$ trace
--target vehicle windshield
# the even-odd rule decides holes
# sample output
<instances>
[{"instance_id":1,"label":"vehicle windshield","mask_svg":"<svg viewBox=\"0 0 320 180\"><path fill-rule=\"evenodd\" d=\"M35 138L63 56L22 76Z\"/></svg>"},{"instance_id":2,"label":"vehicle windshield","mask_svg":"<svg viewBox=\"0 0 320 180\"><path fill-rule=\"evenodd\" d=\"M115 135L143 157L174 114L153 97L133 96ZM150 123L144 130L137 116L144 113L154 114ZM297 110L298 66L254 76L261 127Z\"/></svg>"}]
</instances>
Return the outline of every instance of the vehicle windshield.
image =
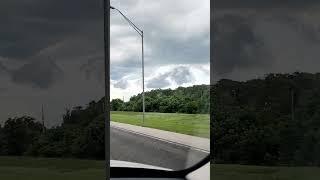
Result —
<instances>
[{"instance_id":1,"label":"vehicle windshield","mask_svg":"<svg viewBox=\"0 0 320 180\"><path fill-rule=\"evenodd\" d=\"M173 170L181 170L193 166L209 155L210 147L209 87L210 79L210 0L140 0L136 1L126 0L111 0L110 18L111 62L110 87L111 91L110 102L111 111L110 148L111 166L119 165L119 161L126 165L126 162L136 163Z\"/></svg>"}]
</instances>

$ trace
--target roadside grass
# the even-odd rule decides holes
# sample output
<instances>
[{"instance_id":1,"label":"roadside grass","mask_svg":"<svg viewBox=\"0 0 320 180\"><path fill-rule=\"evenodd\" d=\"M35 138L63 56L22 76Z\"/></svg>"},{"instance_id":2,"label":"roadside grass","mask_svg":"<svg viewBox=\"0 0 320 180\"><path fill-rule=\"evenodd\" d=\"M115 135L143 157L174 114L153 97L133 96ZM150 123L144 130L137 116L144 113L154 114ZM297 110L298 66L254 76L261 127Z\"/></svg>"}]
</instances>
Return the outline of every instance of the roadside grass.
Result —
<instances>
[{"instance_id":1,"label":"roadside grass","mask_svg":"<svg viewBox=\"0 0 320 180\"><path fill-rule=\"evenodd\" d=\"M213 164L215 165L211 165L211 170L210 174L212 179L217 180L316 180L320 179L320 168L316 167L275 167L257 166L235 165Z\"/></svg>"},{"instance_id":2,"label":"roadside grass","mask_svg":"<svg viewBox=\"0 0 320 180\"><path fill-rule=\"evenodd\" d=\"M143 125L142 120L142 112L132 112L116 111L112 111L110 114L112 121L129 124L153 128L163 130L180 133L185 134L202 137L209 138L210 134L210 121L209 114L191 114L169 113L150 113L152 112L145 113L145 121Z\"/></svg>"},{"instance_id":3,"label":"roadside grass","mask_svg":"<svg viewBox=\"0 0 320 180\"><path fill-rule=\"evenodd\" d=\"M104 161L88 160L64 159L44 158L22 157L6 157L0 157L0 179L9 180L60 180L64 179L73 180L104 179L105 175Z\"/></svg>"}]
</instances>

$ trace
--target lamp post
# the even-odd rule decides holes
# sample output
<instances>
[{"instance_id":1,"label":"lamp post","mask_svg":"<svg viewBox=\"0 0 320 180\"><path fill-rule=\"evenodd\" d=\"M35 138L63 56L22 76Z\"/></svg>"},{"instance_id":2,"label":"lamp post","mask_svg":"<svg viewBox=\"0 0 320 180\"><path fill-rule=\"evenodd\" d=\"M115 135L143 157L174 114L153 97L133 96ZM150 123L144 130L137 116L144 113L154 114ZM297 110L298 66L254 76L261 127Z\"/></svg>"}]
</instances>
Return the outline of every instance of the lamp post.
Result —
<instances>
[{"instance_id":1,"label":"lamp post","mask_svg":"<svg viewBox=\"0 0 320 180\"><path fill-rule=\"evenodd\" d=\"M145 94L144 87L145 89L144 80L144 34L143 30L140 29L130 20L118 9L112 6L110 6L110 10L111 9L118 11L124 18L135 31L141 36L142 44L142 88L143 90L142 95L143 111L143 123L144 125L145 113Z\"/></svg>"},{"instance_id":2,"label":"lamp post","mask_svg":"<svg viewBox=\"0 0 320 180\"><path fill-rule=\"evenodd\" d=\"M104 136L105 144L105 153L106 173L106 179L110 179L110 110L109 112L110 106L110 77L109 79L110 71L110 0L105 0L103 1L104 11L104 57L104 66L105 90L104 104L105 124L105 138Z\"/></svg>"}]
</instances>

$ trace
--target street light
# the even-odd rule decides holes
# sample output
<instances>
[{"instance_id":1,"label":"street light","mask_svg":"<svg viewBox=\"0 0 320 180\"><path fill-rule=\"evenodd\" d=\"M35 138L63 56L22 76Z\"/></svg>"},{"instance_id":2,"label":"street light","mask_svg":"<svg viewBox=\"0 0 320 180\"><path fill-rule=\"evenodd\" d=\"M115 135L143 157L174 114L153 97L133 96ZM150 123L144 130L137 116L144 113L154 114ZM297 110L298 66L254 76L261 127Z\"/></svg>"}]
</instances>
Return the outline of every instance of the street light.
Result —
<instances>
[{"instance_id":1,"label":"street light","mask_svg":"<svg viewBox=\"0 0 320 180\"><path fill-rule=\"evenodd\" d=\"M143 123L144 125L145 111L145 100L144 83L144 34L143 30L140 29L130 20L118 9L112 6L110 6L110 10L111 9L118 11L124 18L135 31L141 36L142 42L142 84L143 90L142 94L143 108Z\"/></svg>"}]
</instances>

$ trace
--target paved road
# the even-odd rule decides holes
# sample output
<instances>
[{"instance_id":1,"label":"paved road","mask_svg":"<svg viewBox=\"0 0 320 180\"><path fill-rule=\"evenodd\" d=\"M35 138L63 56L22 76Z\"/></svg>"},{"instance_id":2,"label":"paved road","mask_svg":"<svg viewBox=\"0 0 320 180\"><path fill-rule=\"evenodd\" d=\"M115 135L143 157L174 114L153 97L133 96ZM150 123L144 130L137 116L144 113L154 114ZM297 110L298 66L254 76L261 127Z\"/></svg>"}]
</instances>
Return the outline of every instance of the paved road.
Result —
<instances>
[{"instance_id":1,"label":"paved road","mask_svg":"<svg viewBox=\"0 0 320 180\"><path fill-rule=\"evenodd\" d=\"M171 169L176 170L180 170L186 167L196 163L200 160L208 155L207 153L195 150L189 148L158 140L148 137L117 129L111 127L111 140L111 160L118 160L134 162L152 165Z\"/></svg>"}]
</instances>

